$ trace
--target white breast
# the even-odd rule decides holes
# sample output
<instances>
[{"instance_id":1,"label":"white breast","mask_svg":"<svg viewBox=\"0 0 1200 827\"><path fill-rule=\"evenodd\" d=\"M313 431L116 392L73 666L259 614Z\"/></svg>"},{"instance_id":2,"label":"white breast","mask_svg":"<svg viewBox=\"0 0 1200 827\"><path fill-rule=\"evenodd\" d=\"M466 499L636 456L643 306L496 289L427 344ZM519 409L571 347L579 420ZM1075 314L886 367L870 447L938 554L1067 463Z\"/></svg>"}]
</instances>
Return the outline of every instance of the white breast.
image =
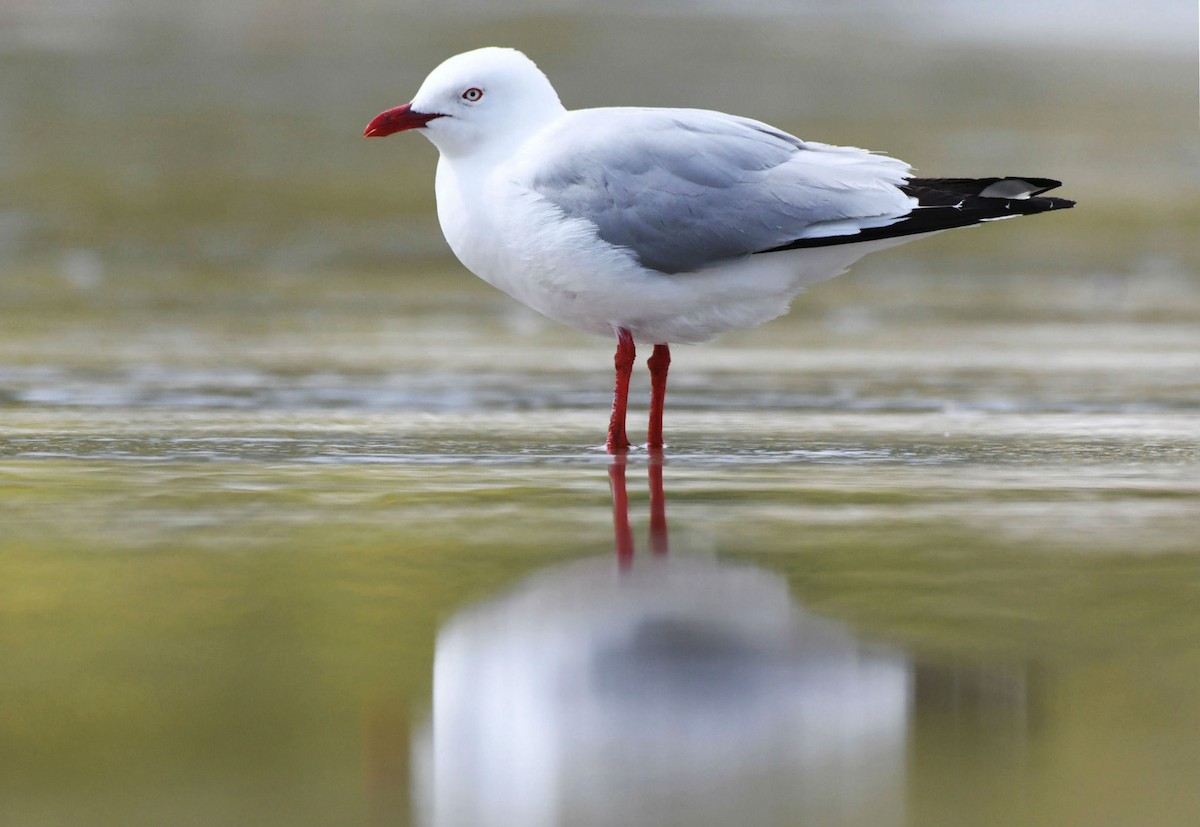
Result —
<instances>
[{"instance_id":1,"label":"white breast","mask_svg":"<svg viewBox=\"0 0 1200 827\"><path fill-rule=\"evenodd\" d=\"M504 166L494 168L490 174L476 179L468 162L449 163L444 159L439 163L437 182L438 215L444 235L458 259L478 277L552 319L587 332L607 335L627 317L647 288L647 275L631 254L600 241L589 221L566 218L556 207L506 175Z\"/></svg>"},{"instance_id":2,"label":"white breast","mask_svg":"<svg viewBox=\"0 0 1200 827\"><path fill-rule=\"evenodd\" d=\"M459 260L477 276L545 316L582 331L608 336L617 328L628 329L639 343L692 343L706 341L723 332L758 325L784 314L794 296L808 285L836 276L865 254L908 241L914 237L758 255L715 265L699 272L668 275L643 268L630 252L602 241L589 221L565 217L562 211L520 183L521 171L503 164L476 164L470 159L447 160L444 156L438 165L437 186L438 213L444 235Z\"/></svg>"}]
</instances>

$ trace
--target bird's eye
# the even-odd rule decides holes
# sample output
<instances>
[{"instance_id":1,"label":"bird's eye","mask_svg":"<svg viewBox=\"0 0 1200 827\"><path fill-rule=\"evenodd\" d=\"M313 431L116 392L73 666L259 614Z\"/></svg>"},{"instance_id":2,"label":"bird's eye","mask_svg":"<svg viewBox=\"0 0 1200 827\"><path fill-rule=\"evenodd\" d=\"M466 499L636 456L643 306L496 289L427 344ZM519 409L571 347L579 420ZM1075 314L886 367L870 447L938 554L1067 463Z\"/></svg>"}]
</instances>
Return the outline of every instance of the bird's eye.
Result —
<instances>
[{"instance_id":1,"label":"bird's eye","mask_svg":"<svg viewBox=\"0 0 1200 827\"><path fill-rule=\"evenodd\" d=\"M483 96L483 92L480 88L472 87L464 91L461 96L463 100L470 102L478 102Z\"/></svg>"}]
</instances>

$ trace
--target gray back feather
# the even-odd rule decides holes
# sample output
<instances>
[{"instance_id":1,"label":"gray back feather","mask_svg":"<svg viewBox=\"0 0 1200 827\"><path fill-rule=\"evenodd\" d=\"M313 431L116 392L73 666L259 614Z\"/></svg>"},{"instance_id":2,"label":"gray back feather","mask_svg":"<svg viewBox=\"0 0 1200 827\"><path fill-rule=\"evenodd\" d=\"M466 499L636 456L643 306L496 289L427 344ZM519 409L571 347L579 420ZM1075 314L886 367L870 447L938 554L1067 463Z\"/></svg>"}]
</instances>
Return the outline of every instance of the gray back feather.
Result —
<instances>
[{"instance_id":1,"label":"gray back feather","mask_svg":"<svg viewBox=\"0 0 1200 827\"><path fill-rule=\"evenodd\" d=\"M601 240L630 250L644 267L666 273L692 272L708 265L777 247L803 237L857 232L862 226L881 226L908 212L910 202L894 185L904 182L908 167L902 162L856 149L808 143L758 122L701 110L597 109L574 111L558 125L535 139L526 185L571 217L592 221Z\"/></svg>"}]
</instances>

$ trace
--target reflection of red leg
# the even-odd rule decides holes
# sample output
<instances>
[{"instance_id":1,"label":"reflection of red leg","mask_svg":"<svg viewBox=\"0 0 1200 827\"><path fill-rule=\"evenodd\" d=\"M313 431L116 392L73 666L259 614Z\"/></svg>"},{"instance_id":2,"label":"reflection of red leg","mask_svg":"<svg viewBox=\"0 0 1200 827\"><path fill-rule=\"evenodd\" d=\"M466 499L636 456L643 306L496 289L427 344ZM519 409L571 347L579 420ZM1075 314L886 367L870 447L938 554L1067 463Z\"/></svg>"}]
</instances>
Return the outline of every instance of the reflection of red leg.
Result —
<instances>
[{"instance_id":1,"label":"reflection of red leg","mask_svg":"<svg viewBox=\"0 0 1200 827\"><path fill-rule=\"evenodd\" d=\"M665 497L663 485L663 470L662 457L652 457L648 468L650 493L650 531L652 552L657 555L662 555L668 553L668 529L665 511Z\"/></svg>"},{"instance_id":2,"label":"reflection of red leg","mask_svg":"<svg viewBox=\"0 0 1200 827\"><path fill-rule=\"evenodd\" d=\"M630 331L623 329L617 329L618 342L614 360L616 371L613 404L606 445L608 452L614 453L628 449L630 445L626 432L625 423L630 376L635 357L635 346Z\"/></svg>"},{"instance_id":3,"label":"reflection of red leg","mask_svg":"<svg viewBox=\"0 0 1200 827\"><path fill-rule=\"evenodd\" d=\"M651 375L651 393L650 412L647 447L652 450L663 448L662 422L668 370L670 363L670 354L668 344L655 344L652 357L647 362Z\"/></svg>"},{"instance_id":4,"label":"reflection of red leg","mask_svg":"<svg viewBox=\"0 0 1200 827\"><path fill-rule=\"evenodd\" d=\"M613 503L614 544L619 566L624 569L632 565L634 550L632 533L629 522L625 471L626 465L624 455L615 456L609 466L609 474Z\"/></svg>"}]
</instances>

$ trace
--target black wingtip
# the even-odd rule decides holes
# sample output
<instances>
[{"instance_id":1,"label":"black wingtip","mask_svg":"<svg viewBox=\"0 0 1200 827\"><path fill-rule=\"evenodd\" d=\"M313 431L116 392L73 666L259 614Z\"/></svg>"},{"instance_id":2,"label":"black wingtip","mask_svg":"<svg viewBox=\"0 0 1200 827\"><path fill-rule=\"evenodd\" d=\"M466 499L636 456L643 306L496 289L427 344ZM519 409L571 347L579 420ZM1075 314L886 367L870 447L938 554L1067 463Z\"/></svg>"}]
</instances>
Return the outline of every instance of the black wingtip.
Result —
<instances>
[{"instance_id":1,"label":"black wingtip","mask_svg":"<svg viewBox=\"0 0 1200 827\"><path fill-rule=\"evenodd\" d=\"M931 197L931 203L939 203L950 196L975 196L989 198L1003 198L1022 199L1034 197L1061 186L1062 182L1054 179L1020 176L1006 176L983 178L912 178L902 188L919 198L923 196ZM940 193L943 199L935 198Z\"/></svg>"},{"instance_id":2,"label":"black wingtip","mask_svg":"<svg viewBox=\"0 0 1200 827\"><path fill-rule=\"evenodd\" d=\"M1032 214L1075 206L1075 202L1064 198L1043 197L1043 193L1061 186L1062 182L1054 179L1019 176L1007 176L979 179L954 178L938 179L912 179L900 188L919 202L913 216L923 211L938 208L953 208L966 222L959 222L953 216L949 216L952 226L959 226L993 218Z\"/></svg>"},{"instance_id":3,"label":"black wingtip","mask_svg":"<svg viewBox=\"0 0 1200 827\"><path fill-rule=\"evenodd\" d=\"M977 179L959 178L911 179L899 188L919 203L908 215L887 226L865 229L855 234L801 239L761 252L766 253L861 242L941 231L1006 218L1074 207L1076 202L1062 198L1040 196L1046 192L1062 185L1055 179L1008 176Z\"/></svg>"}]
</instances>

